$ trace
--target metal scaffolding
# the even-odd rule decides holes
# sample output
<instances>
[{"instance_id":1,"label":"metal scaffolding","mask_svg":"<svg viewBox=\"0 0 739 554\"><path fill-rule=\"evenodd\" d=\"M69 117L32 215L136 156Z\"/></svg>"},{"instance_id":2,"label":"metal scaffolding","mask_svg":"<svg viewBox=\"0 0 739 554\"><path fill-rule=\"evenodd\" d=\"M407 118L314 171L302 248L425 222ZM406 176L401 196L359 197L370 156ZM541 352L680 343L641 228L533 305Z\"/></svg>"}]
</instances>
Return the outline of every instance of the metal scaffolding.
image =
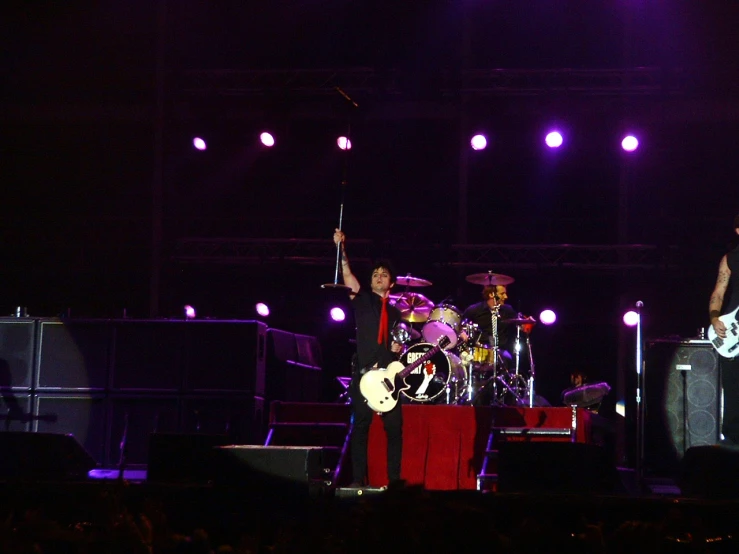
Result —
<instances>
[{"instance_id":1,"label":"metal scaffolding","mask_svg":"<svg viewBox=\"0 0 739 554\"><path fill-rule=\"evenodd\" d=\"M483 245L453 245L446 250L447 261L438 259L437 263L451 267L474 268L544 269L549 268L592 270L622 270L633 269L654 270L678 267L678 249L674 246L661 248L653 245L503 245L487 244ZM240 239L218 238L185 238L178 241L172 258L172 262L194 264L255 265L266 263L288 262L298 264L331 266L336 262L330 244L321 239ZM373 241L352 239L351 256L353 261L365 263L372 259ZM397 253L412 252L418 253L418 249L410 246L399 245L394 248ZM445 250L435 247L437 254Z\"/></svg>"}]
</instances>

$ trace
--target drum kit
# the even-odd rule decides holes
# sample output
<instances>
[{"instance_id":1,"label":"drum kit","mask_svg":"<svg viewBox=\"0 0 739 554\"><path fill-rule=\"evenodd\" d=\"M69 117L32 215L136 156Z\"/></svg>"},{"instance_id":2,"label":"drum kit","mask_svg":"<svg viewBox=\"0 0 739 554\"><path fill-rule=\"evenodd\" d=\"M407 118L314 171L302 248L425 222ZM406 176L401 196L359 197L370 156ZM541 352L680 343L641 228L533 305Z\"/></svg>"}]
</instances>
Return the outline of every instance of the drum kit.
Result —
<instances>
[{"instance_id":1,"label":"drum kit","mask_svg":"<svg viewBox=\"0 0 739 554\"><path fill-rule=\"evenodd\" d=\"M402 345L400 360L405 366L413 363L437 345L442 337L447 337L450 343L404 379L410 387L401 393L410 403L473 405L512 405L533 407L535 403L534 383L535 367L531 352L530 335L537 320L523 317L501 319L497 305L493 310L493 317L504 322L512 330L515 325L515 342L512 360L507 359L508 354L497 347L497 336L492 337L492 345L482 340L482 333L477 324L463 319L463 312L453 305L444 301L436 304L422 294L409 289L432 286L430 281L409 274L396 278L396 284L405 287L404 292L390 294L390 301L400 311L401 320L392 330L392 340ZM508 285L515 280L511 277L491 272L468 275L465 281L483 286Z\"/></svg>"}]
</instances>

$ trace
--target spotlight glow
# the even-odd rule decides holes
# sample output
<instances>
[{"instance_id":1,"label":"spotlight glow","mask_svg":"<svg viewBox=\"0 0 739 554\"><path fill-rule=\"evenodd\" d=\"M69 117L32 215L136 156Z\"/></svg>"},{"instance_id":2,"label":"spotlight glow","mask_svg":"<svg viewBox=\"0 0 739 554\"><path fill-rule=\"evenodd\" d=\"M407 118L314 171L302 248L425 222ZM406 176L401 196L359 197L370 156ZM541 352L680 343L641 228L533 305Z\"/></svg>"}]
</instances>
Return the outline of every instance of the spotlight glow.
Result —
<instances>
[{"instance_id":1,"label":"spotlight glow","mask_svg":"<svg viewBox=\"0 0 739 554\"><path fill-rule=\"evenodd\" d=\"M635 151L639 145L638 139L634 135L629 135L624 137L621 143L621 145L624 151L631 152Z\"/></svg>"},{"instance_id":2,"label":"spotlight glow","mask_svg":"<svg viewBox=\"0 0 739 554\"><path fill-rule=\"evenodd\" d=\"M539 318L542 324L547 325L551 325L557 320L555 312L550 309L546 309L541 312Z\"/></svg>"},{"instance_id":3,"label":"spotlight glow","mask_svg":"<svg viewBox=\"0 0 739 554\"><path fill-rule=\"evenodd\" d=\"M333 307L330 311L330 315L333 321L339 322L344 321L346 316L344 312L341 308L337 307Z\"/></svg>"},{"instance_id":4,"label":"spotlight glow","mask_svg":"<svg viewBox=\"0 0 739 554\"><path fill-rule=\"evenodd\" d=\"M339 138L338 136L337 143L338 147L342 150L349 150L353 147L352 146L351 140L344 136L340 136Z\"/></svg>"},{"instance_id":5,"label":"spotlight glow","mask_svg":"<svg viewBox=\"0 0 739 554\"><path fill-rule=\"evenodd\" d=\"M563 138L561 134L557 131L552 131L546 135L545 139L545 143L551 148L556 148L560 147L563 143Z\"/></svg>"},{"instance_id":6,"label":"spotlight glow","mask_svg":"<svg viewBox=\"0 0 739 554\"><path fill-rule=\"evenodd\" d=\"M257 312L260 316L265 317L269 316L270 312L269 307L264 303L260 302L255 305L256 312Z\"/></svg>"},{"instance_id":7,"label":"spotlight glow","mask_svg":"<svg viewBox=\"0 0 739 554\"><path fill-rule=\"evenodd\" d=\"M271 147L274 146L275 142L273 135L268 132L262 132L260 135L260 140L263 145L267 147Z\"/></svg>"},{"instance_id":8,"label":"spotlight glow","mask_svg":"<svg viewBox=\"0 0 739 554\"><path fill-rule=\"evenodd\" d=\"M193 146L198 150L202 151L206 150L207 146L205 140L199 137L194 137L193 140Z\"/></svg>"},{"instance_id":9,"label":"spotlight glow","mask_svg":"<svg viewBox=\"0 0 739 554\"><path fill-rule=\"evenodd\" d=\"M630 310L623 315L623 322L628 326L632 327L637 325L639 321L639 315L636 311Z\"/></svg>"},{"instance_id":10,"label":"spotlight glow","mask_svg":"<svg viewBox=\"0 0 739 554\"><path fill-rule=\"evenodd\" d=\"M185 305L184 308L184 314L186 319L190 320L195 318L196 316L196 311L194 307L190 305Z\"/></svg>"},{"instance_id":11,"label":"spotlight glow","mask_svg":"<svg viewBox=\"0 0 739 554\"><path fill-rule=\"evenodd\" d=\"M481 134L477 134L472 137L470 142L472 149L477 151L485 149L487 145L487 141L485 137Z\"/></svg>"}]
</instances>

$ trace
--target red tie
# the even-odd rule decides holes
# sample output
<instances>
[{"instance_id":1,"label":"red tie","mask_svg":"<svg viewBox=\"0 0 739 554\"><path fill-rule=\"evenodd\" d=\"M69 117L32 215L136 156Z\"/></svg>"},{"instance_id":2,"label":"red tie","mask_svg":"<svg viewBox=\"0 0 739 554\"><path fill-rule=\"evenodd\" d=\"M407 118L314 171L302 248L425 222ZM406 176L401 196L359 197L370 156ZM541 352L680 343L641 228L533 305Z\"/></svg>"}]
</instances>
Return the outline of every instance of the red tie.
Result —
<instances>
[{"instance_id":1,"label":"red tie","mask_svg":"<svg viewBox=\"0 0 739 554\"><path fill-rule=\"evenodd\" d=\"M377 340L378 344L383 344L387 341L388 329L388 321L386 305L387 305L387 297L382 297L382 307L380 317L380 322L378 330L378 335Z\"/></svg>"}]
</instances>

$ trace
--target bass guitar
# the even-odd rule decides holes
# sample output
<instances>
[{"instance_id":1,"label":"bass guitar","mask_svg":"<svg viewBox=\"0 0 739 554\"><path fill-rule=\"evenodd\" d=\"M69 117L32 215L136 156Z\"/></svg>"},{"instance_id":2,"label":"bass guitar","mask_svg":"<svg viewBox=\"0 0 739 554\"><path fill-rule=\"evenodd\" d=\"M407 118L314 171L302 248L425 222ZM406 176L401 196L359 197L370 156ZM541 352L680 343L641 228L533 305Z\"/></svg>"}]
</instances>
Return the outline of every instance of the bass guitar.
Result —
<instances>
[{"instance_id":1,"label":"bass guitar","mask_svg":"<svg viewBox=\"0 0 739 554\"><path fill-rule=\"evenodd\" d=\"M718 353L725 358L735 358L739 353L739 323L737 320L739 316L739 307L733 311L719 317L719 320L723 322L726 328L726 338L720 338L716 333L713 326L709 326L707 332L707 337Z\"/></svg>"},{"instance_id":2,"label":"bass guitar","mask_svg":"<svg viewBox=\"0 0 739 554\"><path fill-rule=\"evenodd\" d=\"M404 379L451 342L448 336L444 335L435 346L408 366L404 366L400 361L392 361L387 368L381 368L370 370L362 376L359 385L360 391L371 410L382 413L390 411L396 406L401 392L410 388Z\"/></svg>"}]
</instances>

